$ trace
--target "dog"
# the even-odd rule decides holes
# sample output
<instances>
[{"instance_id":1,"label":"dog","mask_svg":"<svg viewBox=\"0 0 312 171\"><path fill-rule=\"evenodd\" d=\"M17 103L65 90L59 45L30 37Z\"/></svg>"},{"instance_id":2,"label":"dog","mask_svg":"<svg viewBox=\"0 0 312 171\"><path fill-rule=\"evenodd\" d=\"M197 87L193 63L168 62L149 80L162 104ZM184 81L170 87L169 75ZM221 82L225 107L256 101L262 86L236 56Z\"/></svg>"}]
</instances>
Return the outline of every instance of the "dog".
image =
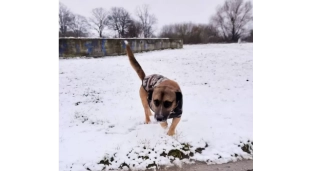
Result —
<instances>
[{"instance_id":1,"label":"dog","mask_svg":"<svg viewBox=\"0 0 312 171\"><path fill-rule=\"evenodd\" d=\"M127 55L129 59L131 65L138 75L142 82L139 92L142 104L144 109L145 115L145 124L150 123L150 116L152 116L151 109L154 113L154 118L159 122L162 127L166 129L168 126L167 119L173 119L171 124L168 130L167 135L171 136L175 134L175 130L177 126L180 121L182 113L183 97L181 89L178 83L165 77L161 75L155 74L147 76L138 62L135 58L127 41L124 41L126 48Z\"/></svg>"}]
</instances>

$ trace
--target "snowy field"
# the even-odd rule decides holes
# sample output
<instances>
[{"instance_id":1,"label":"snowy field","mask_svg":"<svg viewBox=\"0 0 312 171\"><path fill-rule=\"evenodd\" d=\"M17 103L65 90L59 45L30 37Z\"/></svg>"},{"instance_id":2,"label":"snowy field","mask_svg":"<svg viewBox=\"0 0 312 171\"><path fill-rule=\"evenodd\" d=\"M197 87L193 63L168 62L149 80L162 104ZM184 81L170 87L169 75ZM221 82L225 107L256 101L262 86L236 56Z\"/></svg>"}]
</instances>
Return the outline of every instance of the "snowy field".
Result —
<instances>
[{"instance_id":1,"label":"snowy field","mask_svg":"<svg viewBox=\"0 0 312 171\"><path fill-rule=\"evenodd\" d=\"M166 135L167 130L162 129L160 125L156 123L152 117L153 123L147 125L143 124L144 120L144 112L139 95L139 89L141 82L137 75L130 65L126 55L93 59L59 59L59 66L59 158L60 171L73 171L88 170L95 171L113 169L137 169L156 168L173 165L181 166L197 161L204 161L208 164L219 164L242 159L251 159L253 142L253 115L252 111L253 97L253 44L245 44L228 44L186 45L182 49L155 51L134 54L147 75L154 74L160 74L178 82L182 90L183 96L183 114L180 122L177 127L176 134L172 137Z\"/></svg>"}]
</instances>

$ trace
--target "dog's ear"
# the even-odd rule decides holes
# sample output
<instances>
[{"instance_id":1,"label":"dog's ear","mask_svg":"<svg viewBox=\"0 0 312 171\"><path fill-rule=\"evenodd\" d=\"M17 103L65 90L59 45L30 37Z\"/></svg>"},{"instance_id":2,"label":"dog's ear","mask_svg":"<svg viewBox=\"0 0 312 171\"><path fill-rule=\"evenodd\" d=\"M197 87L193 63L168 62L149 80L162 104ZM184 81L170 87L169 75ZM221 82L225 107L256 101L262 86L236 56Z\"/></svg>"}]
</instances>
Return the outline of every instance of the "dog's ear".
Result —
<instances>
[{"instance_id":1,"label":"dog's ear","mask_svg":"<svg viewBox=\"0 0 312 171\"><path fill-rule=\"evenodd\" d=\"M149 90L148 93L148 101L151 101L152 100L153 90Z\"/></svg>"},{"instance_id":2,"label":"dog's ear","mask_svg":"<svg viewBox=\"0 0 312 171\"><path fill-rule=\"evenodd\" d=\"M174 110L175 113L181 114L183 109L182 110L183 106L183 96L181 92L176 92L176 103L177 105L175 109Z\"/></svg>"},{"instance_id":3,"label":"dog's ear","mask_svg":"<svg viewBox=\"0 0 312 171\"><path fill-rule=\"evenodd\" d=\"M176 92L176 101L178 104L181 100L182 102L182 93L180 92Z\"/></svg>"}]
</instances>

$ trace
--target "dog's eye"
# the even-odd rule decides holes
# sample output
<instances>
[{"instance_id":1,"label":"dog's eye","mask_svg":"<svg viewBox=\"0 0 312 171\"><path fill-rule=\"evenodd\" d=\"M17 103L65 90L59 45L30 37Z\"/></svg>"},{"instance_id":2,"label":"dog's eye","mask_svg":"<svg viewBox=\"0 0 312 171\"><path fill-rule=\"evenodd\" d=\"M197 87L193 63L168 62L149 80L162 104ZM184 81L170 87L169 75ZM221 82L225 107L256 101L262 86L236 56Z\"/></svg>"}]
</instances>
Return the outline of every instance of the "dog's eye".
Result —
<instances>
[{"instance_id":1,"label":"dog's eye","mask_svg":"<svg viewBox=\"0 0 312 171\"><path fill-rule=\"evenodd\" d=\"M172 102L166 101L164 103L164 107L167 108L169 108L172 104Z\"/></svg>"},{"instance_id":2,"label":"dog's eye","mask_svg":"<svg viewBox=\"0 0 312 171\"><path fill-rule=\"evenodd\" d=\"M159 100L154 100L154 103L156 107L158 107L160 103Z\"/></svg>"}]
</instances>

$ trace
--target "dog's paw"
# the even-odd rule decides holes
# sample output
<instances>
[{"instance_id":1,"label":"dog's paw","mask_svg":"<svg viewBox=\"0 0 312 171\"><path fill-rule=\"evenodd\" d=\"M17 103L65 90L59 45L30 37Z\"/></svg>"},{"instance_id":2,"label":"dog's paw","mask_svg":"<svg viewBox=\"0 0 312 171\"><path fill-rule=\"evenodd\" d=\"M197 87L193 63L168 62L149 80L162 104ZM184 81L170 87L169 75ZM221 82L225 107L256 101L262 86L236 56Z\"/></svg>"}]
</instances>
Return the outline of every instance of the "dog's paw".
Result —
<instances>
[{"instance_id":1,"label":"dog's paw","mask_svg":"<svg viewBox=\"0 0 312 171\"><path fill-rule=\"evenodd\" d=\"M172 136L175 134L175 131L173 131L169 130L167 133L167 135Z\"/></svg>"},{"instance_id":2,"label":"dog's paw","mask_svg":"<svg viewBox=\"0 0 312 171\"><path fill-rule=\"evenodd\" d=\"M166 122L161 122L160 124L162 128L167 129L168 125L168 123Z\"/></svg>"},{"instance_id":3,"label":"dog's paw","mask_svg":"<svg viewBox=\"0 0 312 171\"><path fill-rule=\"evenodd\" d=\"M160 123L155 120L153 119L149 122L152 124L157 124Z\"/></svg>"},{"instance_id":4,"label":"dog's paw","mask_svg":"<svg viewBox=\"0 0 312 171\"><path fill-rule=\"evenodd\" d=\"M150 120L146 120L145 119L144 124L150 124L152 122Z\"/></svg>"}]
</instances>

